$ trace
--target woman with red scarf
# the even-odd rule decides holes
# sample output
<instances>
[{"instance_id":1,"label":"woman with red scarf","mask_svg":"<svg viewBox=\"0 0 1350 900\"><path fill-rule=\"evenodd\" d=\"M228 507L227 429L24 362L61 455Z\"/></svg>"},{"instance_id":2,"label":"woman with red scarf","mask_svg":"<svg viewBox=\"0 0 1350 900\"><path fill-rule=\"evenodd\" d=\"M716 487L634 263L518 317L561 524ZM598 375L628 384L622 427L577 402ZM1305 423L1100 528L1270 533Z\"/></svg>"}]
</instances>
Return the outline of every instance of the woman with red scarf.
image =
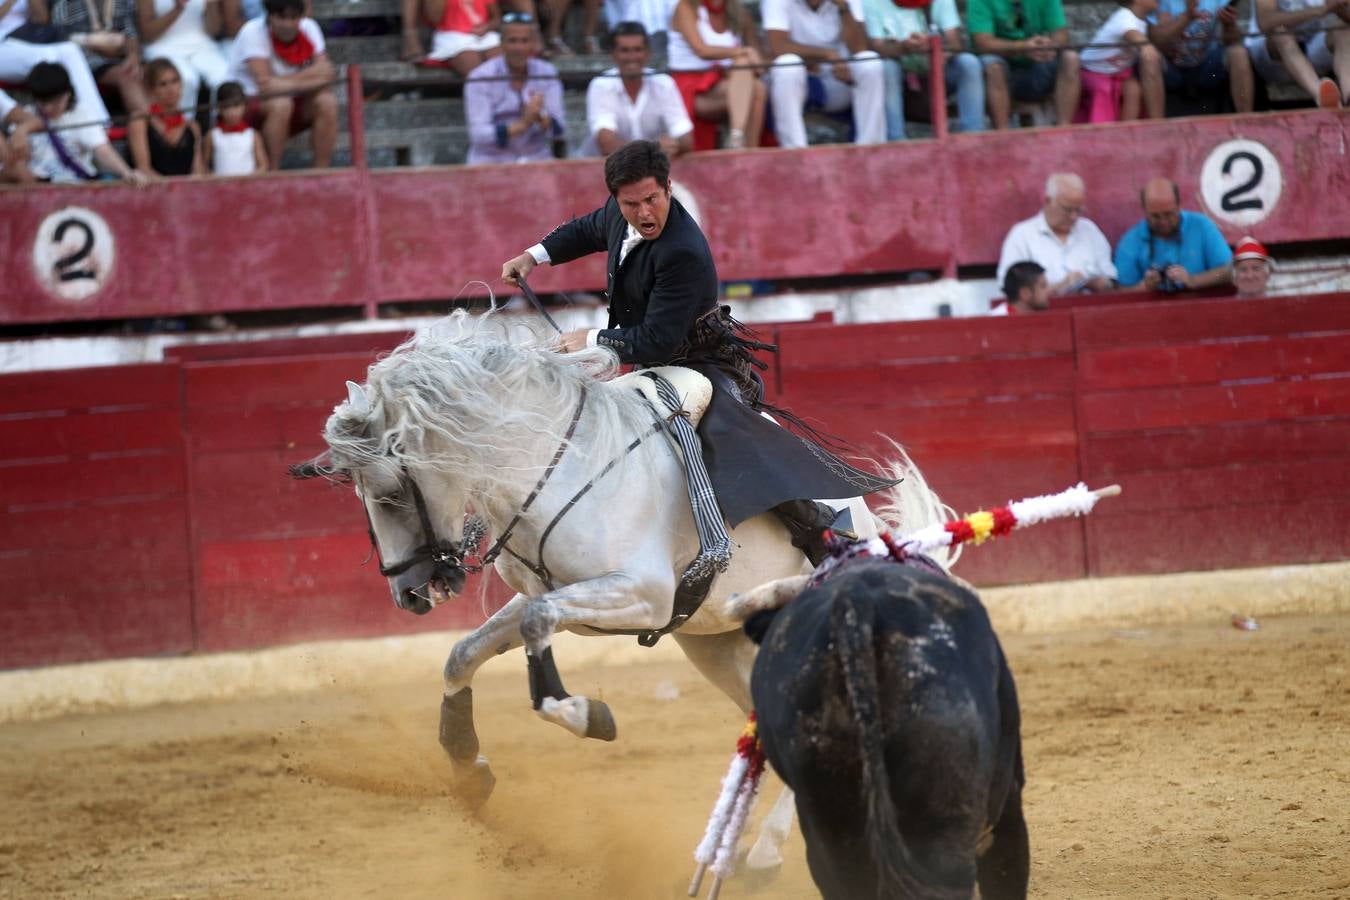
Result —
<instances>
[{"instance_id":1,"label":"woman with red scarf","mask_svg":"<svg viewBox=\"0 0 1350 900\"><path fill-rule=\"evenodd\" d=\"M729 131L725 146L731 148L758 146L764 121L767 92L761 77L762 69L744 67L762 65L763 57L757 48L757 34L753 20L737 0L678 0L673 13L668 38L668 65L695 126L693 147L697 150L715 149L718 123L728 122Z\"/></svg>"},{"instance_id":2,"label":"woman with red scarf","mask_svg":"<svg viewBox=\"0 0 1350 900\"><path fill-rule=\"evenodd\" d=\"M182 109L183 82L177 68L165 58L158 58L146 64L144 81L151 103L148 117L136 117L129 122L127 137L134 167L139 171L166 176L205 175L200 128L197 123L186 118Z\"/></svg>"}]
</instances>

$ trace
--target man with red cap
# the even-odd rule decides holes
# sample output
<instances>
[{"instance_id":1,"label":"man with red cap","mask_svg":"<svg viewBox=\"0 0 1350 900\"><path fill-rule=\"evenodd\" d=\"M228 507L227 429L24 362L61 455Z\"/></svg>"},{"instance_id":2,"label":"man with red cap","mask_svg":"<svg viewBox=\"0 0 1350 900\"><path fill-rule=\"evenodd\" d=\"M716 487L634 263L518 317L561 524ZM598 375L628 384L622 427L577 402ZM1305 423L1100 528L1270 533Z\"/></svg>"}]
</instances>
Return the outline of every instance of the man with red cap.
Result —
<instances>
[{"instance_id":1,"label":"man with red cap","mask_svg":"<svg viewBox=\"0 0 1350 900\"><path fill-rule=\"evenodd\" d=\"M1237 297L1243 299L1267 296L1267 285L1275 264L1264 246L1251 236L1244 236L1235 247L1233 261L1233 280L1237 288Z\"/></svg>"}]
</instances>

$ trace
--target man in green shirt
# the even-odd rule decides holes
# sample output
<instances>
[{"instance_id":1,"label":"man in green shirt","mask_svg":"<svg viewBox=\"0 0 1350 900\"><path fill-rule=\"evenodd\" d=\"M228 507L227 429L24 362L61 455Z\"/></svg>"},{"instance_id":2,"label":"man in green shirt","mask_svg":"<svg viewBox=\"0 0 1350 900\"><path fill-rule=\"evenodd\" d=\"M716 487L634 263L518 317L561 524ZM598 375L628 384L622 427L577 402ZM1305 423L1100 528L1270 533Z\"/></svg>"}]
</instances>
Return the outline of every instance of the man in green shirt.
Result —
<instances>
[{"instance_id":1,"label":"man in green shirt","mask_svg":"<svg viewBox=\"0 0 1350 900\"><path fill-rule=\"evenodd\" d=\"M967 28L984 65L987 104L993 129L1007 128L1013 98L1019 101L1039 101L1053 92L1059 125L1068 125L1078 107L1081 87L1078 52L1067 49L1069 37L1061 0L969 0L967 11Z\"/></svg>"}]
</instances>

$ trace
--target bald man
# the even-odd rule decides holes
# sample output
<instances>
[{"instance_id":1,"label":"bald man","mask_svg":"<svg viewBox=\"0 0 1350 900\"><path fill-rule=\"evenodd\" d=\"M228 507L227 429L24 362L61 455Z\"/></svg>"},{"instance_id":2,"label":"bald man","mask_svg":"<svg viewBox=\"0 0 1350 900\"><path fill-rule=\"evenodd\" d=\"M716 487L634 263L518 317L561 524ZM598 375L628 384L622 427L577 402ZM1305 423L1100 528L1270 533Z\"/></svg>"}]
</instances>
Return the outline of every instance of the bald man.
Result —
<instances>
[{"instance_id":1,"label":"bald man","mask_svg":"<svg viewBox=\"0 0 1350 900\"><path fill-rule=\"evenodd\" d=\"M1204 214L1181 210L1179 187L1165 178L1154 178L1147 183L1141 193L1145 218L1127 231L1118 244L1114 260L1123 290L1173 292L1210 288L1230 283L1232 253L1217 226Z\"/></svg>"}]
</instances>

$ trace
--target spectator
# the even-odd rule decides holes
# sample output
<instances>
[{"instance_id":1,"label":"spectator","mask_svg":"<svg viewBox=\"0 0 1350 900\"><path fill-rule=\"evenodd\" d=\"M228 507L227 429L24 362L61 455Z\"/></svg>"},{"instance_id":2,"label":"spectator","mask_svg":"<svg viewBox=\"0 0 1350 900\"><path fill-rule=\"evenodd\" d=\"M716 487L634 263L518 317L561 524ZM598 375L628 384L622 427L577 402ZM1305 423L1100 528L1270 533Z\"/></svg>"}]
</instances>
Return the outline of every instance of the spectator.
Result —
<instances>
[{"instance_id":1,"label":"spectator","mask_svg":"<svg viewBox=\"0 0 1350 900\"><path fill-rule=\"evenodd\" d=\"M249 96L249 123L262 132L269 169L279 170L287 138L308 128L312 129L313 168L327 168L331 163L337 132L337 99L332 86L336 72L326 53L322 31L315 21L303 16L304 0L266 0L266 16L249 21L241 28L232 47L231 78L240 82Z\"/></svg>"},{"instance_id":2,"label":"spectator","mask_svg":"<svg viewBox=\"0 0 1350 900\"><path fill-rule=\"evenodd\" d=\"M1237 298L1242 299L1258 298L1268 296L1268 283L1274 268L1274 261L1264 246L1253 237L1245 236L1236 245L1233 258L1233 281L1237 288Z\"/></svg>"},{"instance_id":3,"label":"spectator","mask_svg":"<svg viewBox=\"0 0 1350 900\"><path fill-rule=\"evenodd\" d=\"M132 116L145 113L147 103L142 80L140 43L136 28L135 0L52 0L50 10L44 8L48 0L28 0L30 18L36 21L45 21L50 17L51 23L71 35L71 40L82 48L96 82L102 87L117 90L127 113Z\"/></svg>"},{"instance_id":4,"label":"spectator","mask_svg":"<svg viewBox=\"0 0 1350 900\"><path fill-rule=\"evenodd\" d=\"M23 83L34 66L41 62L58 63L65 68L74 87L74 93L79 109L90 117L90 121L105 124L109 122L110 117L83 51L66 37L62 30L51 25L29 20L29 0L0 0L0 82ZM45 7L41 11L45 19Z\"/></svg>"},{"instance_id":5,"label":"spectator","mask_svg":"<svg viewBox=\"0 0 1350 900\"><path fill-rule=\"evenodd\" d=\"M637 139L656 141L670 158L689 151L693 148L693 127L674 81L669 75L655 73L647 67L650 55L645 28L638 22L620 22L612 32L612 57L617 65L591 80L587 90L586 105L589 134L582 156L607 156L626 142Z\"/></svg>"},{"instance_id":6,"label":"spectator","mask_svg":"<svg viewBox=\"0 0 1350 900\"><path fill-rule=\"evenodd\" d=\"M16 104L8 94L0 89L0 183L30 183L36 180L29 164L30 147L29 135L42 128L41 121L34 115ZM7 137L3 136L6 130L10 131Z\"/></svg>"},{"instance_id":7,"label":"spectator","mask_svg":"<svg viewBox=\"0 0 1350 900\"><path fill-rule=\"evenodd\" d=\"M246 121L247 104L242 85L232 80L221 85L216 94L217 124L207 136L205 143L205 162L215 174L221 176L247 175L268 169L266 152L260 135Z\"/></svg>"},{"instance_id":8,"label":"spectator","mask_svg":"<svg viewBox=\"0 0 1350 900\"><path fill-rule=\"evenodd\" d=\"M927 16L921 7L901 6L891 0L864 0L865 26L870 39L870 46L882 57L885 74L885 112L887 140L905 140L904 98L906 75L927 78L929 74L928 39L930 21L941 32L945 51L944 78L947 92L956 94L959 130L967 133L984 129L985 103L984 80L979 60L972 54L965 52L955 0L934 0Z\"/></svg>"},{"instance_id":9,"label":"spectator","mask_svg":"<svg viewBox=\"0 0 1350 900\"><path fill-rule=\"evenodd\" d=\"M1126 232L1117 246L1115 260L1119 281L1126 290L1173 292L1213 287L1230 282L1232 254L1216 225L1201 213L1180 210L1180 189L1168 179L1156 178L1149 181L1140 194L1146 217Z\"/></svg>"},{"instance_id":10,"label":"spectator","mask_svg":"<svg viewBox=\"0 0 1350 900\"><path fill-rule=\"evenodd\" d=\"M1039 312L1048 309L1051 291L1045 270L1035 261L1023 260L1011 264L1002 280L1002 289L1006 299L994 301L988 315L1001 316Z\"/></svg>"},{"instance_id":11,"label":"spectator","mask_svg":"<svg viewBox=\"0 0 1350 900\"><path fill-rule=\"evenodd\" d=\"M446 2L444 14L437 25L432 38L432 48L428 60L448 62L449 67L461 77L465 76L487 60L499 54L501 42L498 30L501 17L499 5L491 0L462 0L462 2Z\"/></svg>"},{"instance_id":12,"label":"spectator","mask_svg":"<svg viewBox=\"0 0 1350 900\"><path fill-rule=\"evenodd\" d=\"M807 108L839 113L851 106L856 144L873 144L885 141L885 77L879 56L869 48L863 24L862 0L763 0L761 7L762 20L774 67L769 76L769 90L778 142L784 147L805 147L807 142L803 113Z\"/></svg>"},{"instance_id":13,"label":"spectator","mask_svg":"<svg viewBox=\"0 0 1350 900\"><path fill-rule=\"evenodd\" d=\"M471 73L464 87L464 99L469 135L468 163L519 162L544 161L554 158L553 144L564 140L565 118L561 85L556 68L545 61L533 58L538 36L533 17L523 13L507 13L502 20L502 55L486 61Z\"/></svg>"},{"instance_id":14,"label":"spectator","mask_svg":"<svg viewBox=\"0 0 1350 900\"><path fill-rule=\"evenodd\" d=\"M223 0L136 0L138 30L144 44L143 49L145 60L168 59L182 78L182 90L187 118L195 120L201 86L204 82L211 94L227 79L229 63L216 39L224 31Z\"/></svg>"},{"instance_id":15,"label":"spectator","mask_svg":"<svg viewBox=\"0 0 1350 900\"><path fill-rule=\"evenodd\" d=\"M1069 37L1061 0L970 0L967 9L967 25L976 51L981 54L986 80L986 95L992 127L996 129L1006 128L1010 121L1012 101L1040 101L1053 94L1059 125L1070 124L1079 104L1081 87L1079 54L1068 49Z\"/></svg>"},{"instance_id":16,"label":"spectator","mask_svg":"<svg viewBox=\"0 0 1350 900\"><path fill-rule=\"evenodd\" d=\"M97 179L100 168L138 187L151 180L143 173L132 169L111 146L102 125L96 124L73 101L73 87L64 66L54 63L38 63L29 75L26 86L35 101L33 109L45 130L30 137L30 167L37 180L64 183L74 183Z\"/></svg>"},{"instance_id":17,"label":"spectator","mask_svg":"<svg viewBox=\"0 0 1350 900\"><path fill-rule=\"evenodd\" d=\"M1122 0L1122 4L1097 31L1081 55L1082 98L1074 122L1134 121L1139 118L1141 102L1147 118L1162 119L1165 114L1165 92L1162 74L1162 56L1148 41L1145 17L1156 11L1158 0Z\"/></svg>"},{"instance_id":18,"label":"spectator","mask_svg":"<svg viewBox=\"0 0 1350 900\"><path fill-rule=\"evenodd\" d=\"M639 21L646 29L653 52L660 54L666 51L668 44L667 32L674 8L678 0L603 0L605 20L609 23L628 21Z\"/></svg>"},{"instance_id":19,"label":"spectator","mask_svg":"<svg viewBox=\"0 0 1350 900\"><path fill-rule=\"evenodd\" d=\"M1305 0L1253 0L1252 26L1247 45L1254 68L1269 85L1292 81L1305 90L1322 108L1340 108L1350 97L1350 28L1350 0L1332 0L1317 4ZM1333 25L1340 27L1333 31L1327 29ZM1336 78L1321 77L1334 73Z\"/></svg>"},{"instance_id":20,"label":"spectator","mask_svg":"<svg viewBox=\"0 0 1350 900\"><path fill-rule=\"evenodd\" d=\"M1003 243L996 277L1002 280L1012 265L1019 260L1033 260L1043 268L1049 281L1050 294L1055 296L1080 292L1105 292L1113 289L1117 270L1111 259L1111 248L1103 233L1091 220L1083 218L1086 202L1084 182L1077 174L1056 172L1047 179L1041 213L1012 226Z\"/></svg>"},{"instance_id":21,"label":"spectator","mask_svg":"<svg viewBox=\"0 0 1350 900\"><path fill-rule=\"evenodd\" d=\"M183 83L173 63L165 58L150 61L145 68L145 84L151 101L149 116L133 118L129 123L127 136L133 163L136 169L149 175L178 176L205 174L202 152L201 132L196 122L188 119L181 110Z\"/></svg>"},{"instance_id":22,"label":"spectator","mask_svg":"<svg viewBox=\"0 0 1350 900\"><path fill-rule=\"evenodd\" d=\"M1238 25L1237 4L1228 0L1159 0L1159 9L1149 19L1149 39L1164 54L1164 84L1167 91L1182 91L1195 95L1211 95L1222 91L1226 81L1234 109L1240 113L1252 112L1254 99L1254 84L1251 61Z\"/></svg>"},{"instance_id":23,"label":"spectator","mask_svg":"<svg viewBox=\"0 0 1350 900\"><path fill-rule=\"evenodd\" d=\"M716 122L728 122L727 149L759 146L765 116L767 90L758 70L737 67L759 65L763 60L757 46L757 31L753 20L739 0L678 0L672 15L668 40L667 63L694 125L694 150L710 150L716 147Z\"/></svg>"},{"instance_id":24,"label":"spectator","mask_svg":"<svg viewBox=\"0 0 1350 900\"><path fill-rule=\"evenodd\" d=\"M549 0L546 10L547 18L545 51L546 55L568 56L575 55L573 49L562 39L561 34L568 11L575 0ZM584 16L583 24L584 36L583 53L597 55L603 52L598 39L600 0L582 0ZM658 20L658 30L664 32L665 22ZM626 19L614 18L610 22L622 22Z\"/></svg>"}]
</instances>

